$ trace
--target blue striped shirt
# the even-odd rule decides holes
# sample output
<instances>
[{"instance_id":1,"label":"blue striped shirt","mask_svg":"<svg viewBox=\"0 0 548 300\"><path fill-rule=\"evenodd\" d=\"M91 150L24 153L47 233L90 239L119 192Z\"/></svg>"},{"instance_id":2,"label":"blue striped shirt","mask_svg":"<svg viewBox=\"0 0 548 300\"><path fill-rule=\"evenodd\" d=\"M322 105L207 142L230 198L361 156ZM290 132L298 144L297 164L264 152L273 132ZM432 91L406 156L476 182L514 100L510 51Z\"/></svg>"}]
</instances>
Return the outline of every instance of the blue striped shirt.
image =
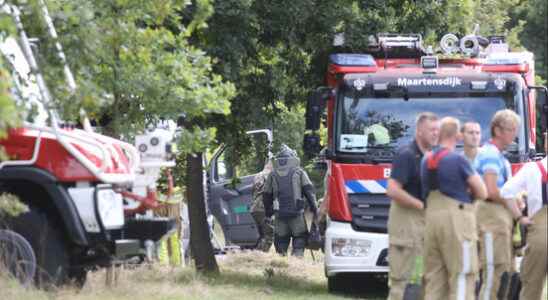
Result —
<instances>
[{"instance_id":1,"label":"blue striped shirt","mask_svg":"<svg viewBox=\"0 0 548 300\"><path fill-rule=\"evenodd\" d=\"M489 142L488 141L485 145L480 148L477 156L474 162L474 167L478 173L483 177L485 173L489 172L497 175L497 187L501 188L506 181L511 177L511 168L509 162L499 150L496 146Z\"/></svg>"}]
</instances>

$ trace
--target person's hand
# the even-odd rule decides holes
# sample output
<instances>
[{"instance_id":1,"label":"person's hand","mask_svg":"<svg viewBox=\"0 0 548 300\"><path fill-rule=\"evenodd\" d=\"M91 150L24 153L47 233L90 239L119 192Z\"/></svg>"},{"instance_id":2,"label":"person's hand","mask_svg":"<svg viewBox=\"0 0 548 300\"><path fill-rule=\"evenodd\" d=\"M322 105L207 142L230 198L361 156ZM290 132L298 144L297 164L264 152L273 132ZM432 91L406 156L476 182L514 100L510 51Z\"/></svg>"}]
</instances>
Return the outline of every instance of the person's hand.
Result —
<instances>
[{"instance_id":1,"label":"person's hand","mask_svg":"<svg viewBox=\"0 0 548 300\"><path fill-rule=\"evenodd\" d=\"M415 203L415 208L419 210L424 210L424 203L421 201L417 200Z\"/></svg>"},{"instance_id":2,"label":"person's hand","mask_svg":"<svg viewBox=\"0 0 548 300\"><path fill-rule=\"evenodd\" d=\"M516 198L516 205L518 206L519 210L523 210L524 209L526 205L526 200L527 194L525 191L524 193L520 193Z\"/></svg>"},{"instance_id":3,"label":"person's hand","mask_svg":"<svg viewBox=\"0 0 548 300\"><path fill-rule=\"evenodd\" d=\"M271 226L273 225L273 217L265 217L264 222L266 225Z\"/></svg>"},{"instance_id":4,"label":"person's hand","mask_svg":"<svg viewBox=\"0 0 548 300\"><path fill-rule=\"evenodd\" d=\"M522 216L519 220L519 223L522 225L527 226L532 224L533 223L531 219L530 218L526 216Z\"/></svg>"}]
</instances>

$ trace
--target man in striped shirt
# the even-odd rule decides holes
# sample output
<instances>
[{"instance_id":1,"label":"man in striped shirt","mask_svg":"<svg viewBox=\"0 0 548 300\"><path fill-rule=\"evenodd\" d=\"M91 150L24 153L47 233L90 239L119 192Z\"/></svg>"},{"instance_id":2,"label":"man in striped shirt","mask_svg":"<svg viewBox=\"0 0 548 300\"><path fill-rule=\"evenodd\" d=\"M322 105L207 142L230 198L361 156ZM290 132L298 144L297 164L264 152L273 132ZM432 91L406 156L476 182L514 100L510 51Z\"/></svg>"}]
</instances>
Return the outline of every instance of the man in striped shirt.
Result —
<instances>
[{"instance_id":1,"label":"man in striped shirt","mask_svg":"<svg viewBox=\"0 0 548 300\"><path fill-rule=\"evenodd\" d=\"M501 277L504 272L512 272L512 231L513 221L512 216L500 191L505 182L511 177L511 171L510 164L501 152L513 142L517 134L520 122L519 116L513 111L507 109L496 112L490 124L491 138L480 150L475 160L477 171L482 177L487 188L488 196L486 201L481 201L478 205L477 220L480 236L480 259L482 267L482 284L480 295L481 300L495 299L500 286Z\"/></svg>"}]
</instances>

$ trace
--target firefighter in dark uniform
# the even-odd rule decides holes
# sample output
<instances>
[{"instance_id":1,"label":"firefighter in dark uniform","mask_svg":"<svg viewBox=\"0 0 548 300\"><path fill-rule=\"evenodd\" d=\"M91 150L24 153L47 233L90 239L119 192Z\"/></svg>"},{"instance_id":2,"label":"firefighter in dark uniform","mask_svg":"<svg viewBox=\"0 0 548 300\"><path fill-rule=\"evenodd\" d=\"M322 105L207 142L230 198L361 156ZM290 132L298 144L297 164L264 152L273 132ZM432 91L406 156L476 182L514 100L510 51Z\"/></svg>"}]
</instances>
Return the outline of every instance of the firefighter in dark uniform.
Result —
<instances>
[{"instance_id":1,"label":"firefighter in dark uniform","mask_svg":"<svg viewBox=\"0 0 548 300\"><path fill-rule=\"evenodd\" d=\"M309 207L316 218L317 213L316 200L314 187L307 174L300 166L300 162L295 152L284 144L281 149L274 159L273 166L273 170L268 176L265 183L263 198L266 218L271 218L275 214L274 223L274 243L276 251L285 256L292 238L292 255L302 257L305 249L308 230L306 224L304 215L305 203L305 197Z\"/></svg>"},{"instance_id":2,"label":"firefighter in dark uniform","mask_svg":"<svg viewBox=\"0 0 548 300\"><path fill-rule=\"evenodd\" d=\"M472 199L485 199L488 194L482 180L465 157L454 152L455 146L460 136L459 130L460 124L458 120L452 117L446 117L441 120L440 137L440 146L435 148L425 156L421 166L421 179L426 200L426 215L424 260L425 270L425 300L452 299L475 299L475 282L478 274L477 231L475 215L475 208Z\"/></svg>"},{"instance_id":3,"label":"firefighter in dark uniform","mask_svg":"<svg viewBox=\"0 0 548 300\"><path fill-rule=\"evenodd\" d=\"M412 276L416 258L422 256L424 227L424 208L422 197L420 178L420 163L424 153L431 149L438 142L439 128L439 120L435 114L424 112L417 117L415 139L408 145L399 149L392 165L391 173L387 188L387 195L391 200L388 223L389 245L389 280L390 290L388 300L403 300L404 291Z\"/></svg>"}]
</instances>

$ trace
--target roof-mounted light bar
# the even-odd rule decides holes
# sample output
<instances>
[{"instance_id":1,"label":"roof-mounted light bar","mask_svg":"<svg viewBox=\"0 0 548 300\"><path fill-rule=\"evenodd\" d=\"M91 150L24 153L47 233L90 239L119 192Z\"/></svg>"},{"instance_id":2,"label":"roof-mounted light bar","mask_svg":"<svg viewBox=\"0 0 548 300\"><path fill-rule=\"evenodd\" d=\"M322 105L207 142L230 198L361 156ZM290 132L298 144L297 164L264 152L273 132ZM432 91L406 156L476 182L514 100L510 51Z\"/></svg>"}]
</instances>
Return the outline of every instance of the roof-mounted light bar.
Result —
<instances>
[{"instance_id":1,"label":"roof-mounted light bar","mask_svg":"<svg viewBox=\"0 0 548 300\"><path fill-rule=\"evenodd\" d=\"M371 55L367 54L343 54L340 53L336 54L331 54L329 57L331 63L342 66L356 66L377 67L376 63L374 59Z\"/></svg>"},{"instance_id":2,"label":"roof-mounted light bar","mask_svg":"<svg viewBox=\"0 0 548 300\"><path fill-rule=\"evenodd\" d=\"M438 57L436 56L422 56L421 59L421 67L427 71L435 71L435 69L437 69L439 64Z\"/></svg>"},{"instance_id":3,"label":"roof-mounted light bar","mask_svg":"<svg viewBox=\"0 0 548 300\"><path fill-rule=\"evenodd\" d=\"M379 33L377 37L379 45L384 48L403 47L414 49L418 49L422 48L422 36L419 34L401 34Z\"/></svg>"},{"instance_id":4,"label":"roof-mounted light bar","mask_svg":"<svg viewBox=\"0 0 548 300\"><path fill-rule=\"evenodd\" d=\"M529 52L521 52L517 53L493 53L486 57L483 64L486 65L515 65L526 64L533 60L533 55Z\"/></svg>"}]
</instances>

